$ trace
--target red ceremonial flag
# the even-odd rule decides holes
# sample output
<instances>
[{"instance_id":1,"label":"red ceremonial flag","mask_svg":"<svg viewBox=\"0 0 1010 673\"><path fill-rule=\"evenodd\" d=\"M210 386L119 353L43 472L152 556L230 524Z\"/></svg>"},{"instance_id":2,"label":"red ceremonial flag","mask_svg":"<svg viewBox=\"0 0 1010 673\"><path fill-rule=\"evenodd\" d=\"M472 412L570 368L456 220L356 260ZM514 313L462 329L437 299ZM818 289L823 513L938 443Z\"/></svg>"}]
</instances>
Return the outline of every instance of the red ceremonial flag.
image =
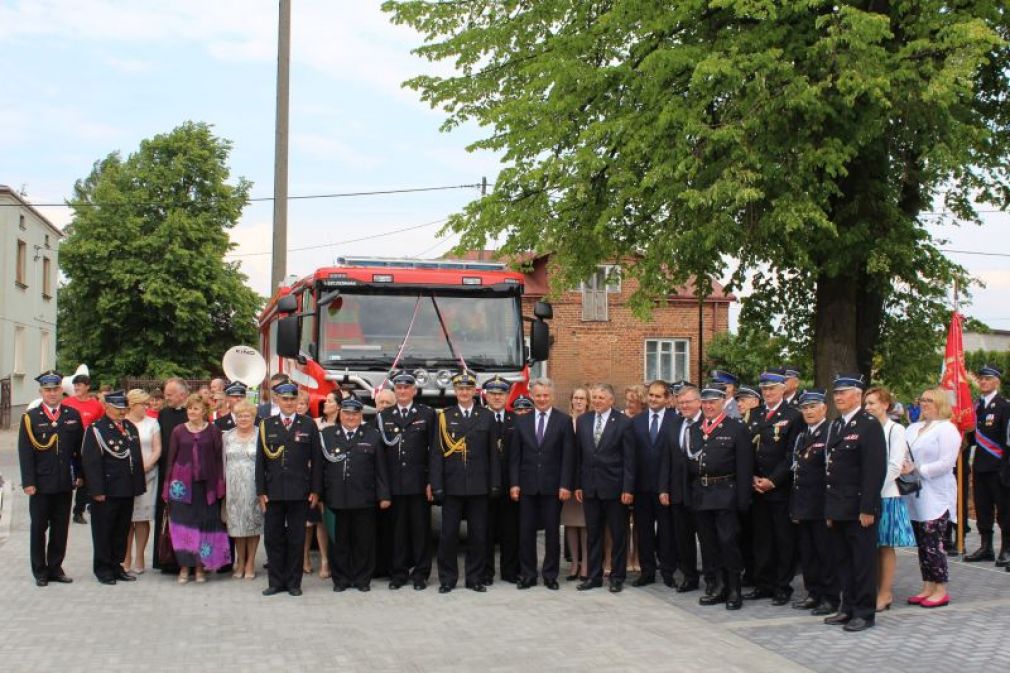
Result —
<instances>
[{"instance_id":1,"label":"red ceremonial flag","mask_svg":"<svg viewBox=\"0 0 1010 673\"><path fill-rule=\"evenodd\" d=\"M952 410L951 421L964 433L975 429L975 421L974 406L972 400L965 363L962 333L962 325L964 318L959 312L955 311L952 316L947 338L944 363L940 386L950 391Z\"/></svg>"}]
</instances>

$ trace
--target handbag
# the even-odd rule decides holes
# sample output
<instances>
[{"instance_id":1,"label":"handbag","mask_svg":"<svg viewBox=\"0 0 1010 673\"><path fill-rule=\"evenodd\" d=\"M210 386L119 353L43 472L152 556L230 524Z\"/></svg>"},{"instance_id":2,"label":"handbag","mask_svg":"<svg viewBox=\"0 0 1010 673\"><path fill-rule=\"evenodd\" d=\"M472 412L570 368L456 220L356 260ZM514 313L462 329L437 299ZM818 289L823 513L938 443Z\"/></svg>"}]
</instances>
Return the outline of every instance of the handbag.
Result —
<instances>
[{"instance_id":1,"label":"handbag","mask_svg":"<svg viewBox=\"0 0 1010 673\"><path fill-rule=\"evenodd\" d=\"M159 564L163 567L169 567L177 565L174 549L171 538L169 526L169 509L166 507L164 512L161 529L159 533L157 552Z\"/></svg>"},{"instance_id":2,"label":"handbag","mask_svg":"<svg viewBox=\"0 0 1010 673\"><path fill-rule=\"evenodd\" d=\"M915 471L907 474L899 474L895 481L899 494L903 496L915 494L917 498L921 488L921 478ZM914 464L914 456L909 445L909 458Z\"/></svg>"}]
</instances>

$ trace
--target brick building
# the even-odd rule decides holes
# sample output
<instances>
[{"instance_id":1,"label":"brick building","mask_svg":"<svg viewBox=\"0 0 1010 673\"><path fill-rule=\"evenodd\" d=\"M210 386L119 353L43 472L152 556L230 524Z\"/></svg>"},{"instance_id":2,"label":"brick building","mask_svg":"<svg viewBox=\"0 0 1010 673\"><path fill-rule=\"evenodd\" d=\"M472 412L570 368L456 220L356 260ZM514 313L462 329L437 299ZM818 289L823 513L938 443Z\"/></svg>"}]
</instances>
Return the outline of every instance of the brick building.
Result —
<instances>
[{"instance_id":1,"label":"brick building","mask_svg":"<svg viewBox=\"0 0 1010 673\"><path fill-rule=\"evenodd\" d=\"M700 339L704 350L713 335L729 330L729 305L736 300L716 282L710 296L705 299L700 309L692 287L685 287L668 298L667 304L655 307L648 323L636 318L626 303L638 286L634 279L615 279L609 273L611 267L601 266L595 276L578 289L564 293L552 300L554 318L550 321L551 345L549 360L537 367L536 373L544 373L556 382L559 401L567 398L573 388L593 381L605 381L615 386L620 400L623 387L657 378L699 380L698 344ZM548 254L531 259L532 269L526 274L523 315L531 318L534 304L548 294ZM474 252L466 256L471 259L494 259L494 251ZM702 318L702 330L699 336L699 312Z\"/></svg>"}]
</instances>

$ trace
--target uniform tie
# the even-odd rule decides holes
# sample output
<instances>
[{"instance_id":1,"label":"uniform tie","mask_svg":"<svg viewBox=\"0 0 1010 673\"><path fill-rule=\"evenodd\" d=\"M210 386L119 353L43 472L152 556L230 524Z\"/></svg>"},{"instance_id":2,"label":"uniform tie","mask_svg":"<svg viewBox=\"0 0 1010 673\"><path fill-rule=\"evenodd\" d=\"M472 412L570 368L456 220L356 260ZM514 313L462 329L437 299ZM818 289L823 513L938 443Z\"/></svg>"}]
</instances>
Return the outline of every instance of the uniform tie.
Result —
<instances>
[{"instance_id":1,"label":"uniform tie","mask_svg":"<svg viewBox=\"0 0 1010 673\"><path fill-rule=\"evenodd\" d=\"M285 417L281 419L285 429L289 429L292 423L292 419L290 418Z\"/></svg>"},{"instance_id":2,"label":"uniform tie","mask_svg":"<svg viewBox=\"0 0 1010 673\"><path fill-rule=\"evenodd\" d=\"M659 432L658 421L659 416L657 412L653 412L649 432L651 443L655 444Z\"/></svg>"}]
</instances>

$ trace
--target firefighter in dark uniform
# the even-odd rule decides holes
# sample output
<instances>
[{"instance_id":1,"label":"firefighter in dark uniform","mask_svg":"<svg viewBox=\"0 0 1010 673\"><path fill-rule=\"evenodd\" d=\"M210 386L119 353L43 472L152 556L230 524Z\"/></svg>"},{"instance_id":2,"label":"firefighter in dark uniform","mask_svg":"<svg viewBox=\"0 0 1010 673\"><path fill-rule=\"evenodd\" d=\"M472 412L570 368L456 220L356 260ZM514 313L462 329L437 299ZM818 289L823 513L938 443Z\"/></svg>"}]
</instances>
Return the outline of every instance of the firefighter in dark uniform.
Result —
<instances>
[{"instance_id":1,"label":"firefighter in dark uniform","mask_svg":"<svg viewBox=\"0 0 1010 673\"><path fill-rule=\"evenodd\" d=\"M842 595L838 613L825 618L825 624L844 625L845 631L861 631L874 625L877 584L877 526L880 507L880 494L886 472L886 441L881 424L861 407L862 395L866 385L860 374L843 374L836 377L833 388L833 399L840 416L833 421L830 429L831 437L826 447L825 473L826 477L825 518L831 531L832 551Z\"/></svg>"},{"instance_id":2,"label":"firefighter in dark uniform","mask_svg":"<svg viewBox=\"0 0 1010 673\"><path fill-rule=\"evenodd\" d=\"M274 399L280 408L280 414L265 419L259 424L255 471L256 486L261 508L264 512L264 543L267 553L269 587L262 592L265 597L286 591L293 596L301 596L302 566L307 514L310 507L315 507L318 501L317 493L312 490L311 461L319 452L319 431L311 418L296 413L298 385L286 382L275 385L272 390Z\"/></svg>"},{"instance_id":3,"label":"firefighter in dark uniform","mask_svg":"<svg viewBox=\"0 0 1010 673\"><path fill-rule=\"evenodd\" d=\"M391 505L384 447L378 431L373 427L362 425L362 402L350 396L341 402L338 424L326 427L321 432L319 453L313 461L313 492L318 493L334 517L335 531L329 554L332 564L333 591L340 592L352 586L363 592L369 591L375 564L376 505L385 510Z\"/></svg>"},{"instance_id":4,"label":"firefighter in dark uniform","mask_svg":"<svg viewBox=\"0 0 1010 673\"><path fill-rule=\"evenodd\" d=\"M824 515L825 487L825 449L830 439L830 423L826 421L827 407L825 402L826 392L821 389L810 389L801 394L799 404L805 426L797 436L793 449L793 476L789 515L797 526L797 542L804 583L807 594L804 598L793 602L794 609L811 610L813 615L824 616L832 614L838 610L839 592L831 549L831 539Z\"/></svg>"},{"instance_id":5,"label":"firefighter in dark uniform","mask_svg":"<svg viewBox=\"0 0 1010 673\"><path fill-rule=\"evenodd\" d=\"M789 515L789 501L792 473L792 450L803 423L801 413L784 399L785 377L777 372L767 371L760 375L759 381L765 405L759 416L758 434L759 440L756 444L753 481L752 530L755 565L755 588L744 595L745 599L772 598L773 605L785 605L790 601L792 581L795 569L795 527Z\"/></svg>"},{"instance_id":6,"label":"firefighter in dark uniform","mask_svg":"<svg viewBox=\"0 0 1010 673\"><path fill-rule=\"evenodd\" d=\"M228 399L230 410L234 409L235 404L246 398L247 390L246 386L240 382L235 382L228 384L224 391ZM223 432L233 429L236 425L234 417L234 413L230 411L228 414L215 419L214 424Z\"/></svg>"},{"instance_id":7,"label":"firefighter in dark uniform","mask_svg":"<svg viewBox=\"0 0 1010 673\"><path fill-rule=\"evenodd\" d=\"M74 409L61 405L63 386L61 373L51 370L36 377L43 403L23 415L19 430L18 449L23 491L29 496L31 570L38 586L46 586L49 582L68 583L72 581L63 571L62 565L65 555L74 485L80 486L80 452L83 436L83 428L80 414Z\"/></svg>"},{"instance_id":8,"label":"firefighter in dark uniform","mask_svg":"<svg viewBox=\"0 0 1010 673\"><path fill-rule=\"evenodd\" d=\"M497 498L501 474L497 447L498 433L492 412L474 404L476 378L470 371L463 371L452 378L458 404L440 411L438 419L437 444L431 454L430 480L434 501L442 504L442 521L438 551L439 593L448 593L455 587L458 579L458 562L457 555L460 523L464 515L467 520L466 587L477 592L486 592L484 565L486 555L488 496Z\"/></svg>"},{"instance_id":9,"label":"firefighter in dark uniform","mask_svg":"<svg viewBox=\"0 0 1010 673\"><path fill-rule=\"evenodd\" d=\"M514 431L515 416L505 408L512 384L497 374L483 385L487 407L494 415L498 434L497 449L501 474L498 486L501 496L489 499L487 554L485 564L484 584L492 585L495 568L495 545L499 546L499 573L502 580L515 584L519 577L519 505L508 497L509 471L509 459L508 454Z\"/></svg>"},{"instance_id":10,"label":"firefighter in dark uniform","mask_svg":"<svg viewBox=\"0 0 1010 673\"><path fill-rule=\"evenodd\" d=\"M749 507L752 495L753 445L742 423L724 414L725 390L721 384L710 384L701 391L703 420L692 433L690 441L698 443L686 446L688 478L691 484L691 497L704 564L715 572L716 584L711 593L698 599L701 606L725 603L728 610L737 610L742 606L741 584L742 559L739 544L739 513Z\"/></svg>"},{"instance_id":11,"label":"firefighter in dark uniform","mask_svg":"<svg viewBox=\"0 0 1010 673\"><path fill-rule=\"evenodd\" d=\"M972 491L977 524L982 544L976 551L963 557L966 562L996 561L996 566L1007 567L1010 562L1010 484L1002 484L1000 477L1001 468L1008 463L1008 426L1010 422L1010 403L998 393L1003 372L994 365L986 364L977 372L979 386L982 394L975 408L976 428L969 436ZM998 522L1001 533L1001 542L998 558L994 549L994 524Z\"/></svg>"},{"instance_id":12,"label":"firefighter in dark uniform","mask_svg":"<svg viewBox=\"0 0 1010 673\"><path fill-rule=\"evenodd\" d=\"M758 386L741 385L736 394L737 407L740 412L740 421L744 424L755 447L760 440L760 428L763 417L763 400ZM753 523L750 510L740 512L740 545L744 568L741 583L743 587L753 587L755 562L754 555Z\"/></svg>"},{"instance_id":13,"label":"firefighter in dark uniform","mask_svg":"<svg viewBox=\"0 0 1010 673\"><path fill-rule=\"evenodd\" d=\"M82 451L83 472L92 500L93 571L101 584L115 585L117 581L135 581L136 577L125 572L121 564L125 557L135 497L146 492L145 478L139 433L135 425L126 418L128 406L126 394L122 389L105 394L106 414L91 425L84 436Z\"/></svg>"},{"instance_id":14,"label":"firefighter in dark uniform","mask_svg":"<svg viewBox=\"0 0 1010 673\"><path fill-rule=\"evenodd\" d=\"M400 371L391 376L396 404L378 413L377 424L385 449L389 487L392 503L390 510L391 529L390 589L399 589L410 580L415 590L425 590L431 569L431 495L429 475L430 457L435 441L436 415L432 408L416 401L416 379L410 372Z\"/></svg>"},{"instance_id":15,"label":"firefighter in dark uniform","mask_svg":"<svg viewBox=\"0 0 1010 673\"><path fill-rule=\"evenodd\" d=\"M799 389L800 377L800 371L794 366L786 366L775 370L784 376L785 391L783 397L784 401L791 406L798 409L801 393Z\"/></svg>"}]
</instances>

